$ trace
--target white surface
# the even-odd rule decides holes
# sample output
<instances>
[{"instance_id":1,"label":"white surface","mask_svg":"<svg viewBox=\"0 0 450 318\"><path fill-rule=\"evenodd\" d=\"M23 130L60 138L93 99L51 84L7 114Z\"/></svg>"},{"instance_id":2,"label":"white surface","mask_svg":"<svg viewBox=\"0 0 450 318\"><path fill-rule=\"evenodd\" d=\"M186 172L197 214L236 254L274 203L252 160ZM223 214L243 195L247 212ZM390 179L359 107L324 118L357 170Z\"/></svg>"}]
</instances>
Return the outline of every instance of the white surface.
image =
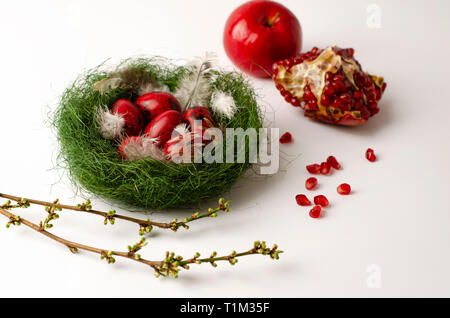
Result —
<instances>
[{"instance_id":1,"label":"white surface","mask_svg":"<svg viewBox=\"0 0 450 318\"><path fill-rule=\"evenodd\" d=\"M246 249L257 239L275 242L286 252L277 263L260 256L241 258L235 268L223 263L215 270L208 265L194 266L177 279L154 279L152 269L120 258L113 267L92 254L72 255L67 249L24 227L9 229L0 226L1 273L0 296L117 296L176 297L245 296L249 297L354 296L358 297L407 296L450 296L450 218L449 117L449 72L450 5L448 1L291 1L282 1L300 18L304 35L304 49L333 44L355 47L357 57L366 70L385 77L389 86L380 106L382 112L361 128L343 128L320 124L306 119L299 110L285 103L270 81L254 80L255 85L274 125L294 134L295 143L280 148L292 163L282 162L284 171L263 181L242 180L227 197L233 200L232 212L217 219L202 220L192 225L191 230L174 233L156 229L143 255L158 260L168 248L188 257L197 250L205 254L215 250L221 253ZM222 29L228 14L243 1L178 0L152 1L2 1L0 5L0 26L2 37L0 88L2 93L0 133L2 137L0 192L48 200L58 197L65 203L82 202L61 172L53 169L57 149L54 135L44 123L48 110L54 109L59 95L81 70L95 66L110 57L116 61L131 55L156 53L176 57L190 57L211 49L218 52L224 65L230 66L222 47ZM118 221L114 227L104 227L100 218L62 212L54 232L70 239L105 248L121 249L138 240L135 225ZM309 219L308 209L297 207L294 195L304 191L305 165L325 159L330 154L335 154L345 168L332 176L319 178L320 189L315 192L326 194L332 203L323 219ZM381 9L381 29L367 28L367 6L375 2ZM368 288L366 270L373 263L381 270L381 288ZM345 180L353 186L354 192L350 197L339 197L334 188ZM44 217L45 212L35 208L20 214L36 221ZM375 164L367 162L363 154L370 145L380 158ZM186 213L154 213L153 220L167 220ZM107 209L107 204L96 201L94 206Z\"/></svg>"}]
</instances>

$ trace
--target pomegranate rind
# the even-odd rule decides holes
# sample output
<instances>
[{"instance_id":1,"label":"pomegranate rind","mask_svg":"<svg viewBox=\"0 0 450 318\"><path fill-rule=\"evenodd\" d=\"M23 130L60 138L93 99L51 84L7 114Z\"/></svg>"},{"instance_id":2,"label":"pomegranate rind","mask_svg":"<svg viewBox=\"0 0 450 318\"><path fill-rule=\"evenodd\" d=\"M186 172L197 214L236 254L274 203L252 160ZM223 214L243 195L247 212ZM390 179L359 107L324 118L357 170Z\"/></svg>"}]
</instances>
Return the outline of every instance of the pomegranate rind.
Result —
<instances>
[{"instance_id":1,"label":"pomegranate rind","mask_svg":"<svg viewBox=\"0 0 450 318\"><path fill-rule=\"evenodd\" d=\"M327 123L349 126L357 126L366 123L370 117L376 114L379 110L376 103L380 100L386 86L383 78L363 72L361 66L358 61L353 58L353 49L341 49L335 46L331 46L323 50L314 49L307 53L301 54L296 57L278 62L273 65L273 80L286 101L299 108L299 106L305 110L305 116ZM365 85L369 85L372 91L376 91L375 107L370 108L367 96L363 93L363 105L358 107L352 107L348 110L322 105L322 99L326 82L326 74L330 73L334 74L339 73L344 75L354 90L359 90L364 87L357 85L356 74L365 81ZM305 93L305 88L309 88L316 100L312 107L304 97Z\"/></svg>"}]
</instances>

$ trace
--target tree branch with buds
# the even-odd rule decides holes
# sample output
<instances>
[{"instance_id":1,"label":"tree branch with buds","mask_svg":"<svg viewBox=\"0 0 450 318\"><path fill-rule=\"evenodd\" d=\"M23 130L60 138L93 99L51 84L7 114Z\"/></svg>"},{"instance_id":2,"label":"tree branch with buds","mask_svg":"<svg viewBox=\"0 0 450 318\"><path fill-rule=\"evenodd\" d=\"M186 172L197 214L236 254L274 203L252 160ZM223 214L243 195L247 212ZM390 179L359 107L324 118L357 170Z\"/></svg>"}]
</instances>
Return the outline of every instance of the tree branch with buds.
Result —
<instances>
[{"instance_id":1,"label":"tree branch with buds","mask_svg":"<svg viewBox=\"0 0 450 318\"><path fill-rule=\"evenodd\" d=\"M169 229L176 232L181 227L189 229L188 223L190 223L196 220L207 217L217 217L219 211L228 212L231 201L226 202L222 197L218 203L218 207L214 209L210 208L207 212L203 213L197 212L186 218L181 221L175 218L170 223L159 222L155 222L148 219L146 220L140 219L118 214L114 209L107 212L92 209L91 201L89 199L82 203L75 206L71 205L61 204L58 199L52 202L38 200L20 197L8 194L0 193L0 197L18 202L12 205L11 201L8 201L1 207L7 210L14 208L24 207L24 205L30 206L32 204L44 206L46 210L49 214L48 218L44 221L43 226L49 228L53 225L49 223L60 216L55 212L65 210L69 210L97 215L103 217L105 225L109 224L114 225L116 219L119 219L134 223L139 225L139 233L141 236L152 231L153 227L157 227L163 229Z\"/></svg>"},{"instance_id":2,"label":"tree branch with buds","mask_svg":"<svg viewBox=\"0 0 450 318\"><path fill-rule=\"evenodd\" d=\"M219 200L218 207L214 209L210 208L207 212L202 214L198 212L180 222L176 219L169 223L160 223L140 220L118 215L114 211L106 212L91 210L90 202L88 201L76 207L60 204L58 199L52 202L47 202L16 197L10 195L0 194L0 196L17 201L15 205L9 200L0 207L0 213L8 219L6 227L25 225L35 231L67 247L72 253L76 253L81 250L99 254L101 259L105 259L110 265L116 262L115 256L125 258L150 266L155 272L155 276L169 276L178 277L178 273L182 269L188 270L190 264L199 264L208 263L215 267L219 261L228 261L231 265L235 265L240 257L257 254L266 255L273 259L278 259L281 252L275 244L272 248L267 247L265 242L256 241L251 249L247 251L238 253L234 251L228 255L218 256L214 251L209 257L201 258L198 252L191 258L185 259L181 256L176 256L174 252L166 252L165 258L160 261L154 261L145 259L138 253L147 243L146 238L141 238L139 242L128 246L128 251L116 251L103 249L82 244L68 240L53 234L47 231L54 226L50 222L59 218L59 216L56 212L66 209L95 214L105 217L105 224L109 222L114 225L114 219L117 218L140 224L140 235L146 232L148 227L156 224L163 225L158 227L169 229L176 231L179 227L190 228L187 224L195 220L207 217L216 217L218 211L228 212L230 202L223 199ZM48 214L45 220L41 221L39 225L10 212L10 210L18 208L28 208L32 204L43 205Z\"/></svg>"}]
</instances>

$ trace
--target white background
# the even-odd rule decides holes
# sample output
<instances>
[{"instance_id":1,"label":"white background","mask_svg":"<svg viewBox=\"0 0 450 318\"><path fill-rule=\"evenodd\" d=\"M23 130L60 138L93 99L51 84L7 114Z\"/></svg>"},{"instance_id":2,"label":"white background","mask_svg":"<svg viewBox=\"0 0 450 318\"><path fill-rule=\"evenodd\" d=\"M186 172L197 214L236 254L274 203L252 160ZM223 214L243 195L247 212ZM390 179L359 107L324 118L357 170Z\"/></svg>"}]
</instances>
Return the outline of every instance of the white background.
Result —
<instances>
[{"instance_id":1,"label":"white background","mask_svg":"<svg viewBox=\"0 0 450 318\"><path fill-rule=\"evenodd\" d=\"M270 80L253 80L269 123L293 134L295 142L282 147L282 169L278 175L263 179L248 178L240 181L225 197L233 200L232 212L215 219L205 219L192 224L191 230L177 233L156 229L143 256L160 260L165 250L172 250L190 257L196 250L206 254L216 249L219 253L248 249L256 238L278 243L285 252L277 263L261 256L242 258L234 268L224 263L214 270L210 265L194 266L177 279L155 279L152 270L140 264L121 259L109 266L96 255L85 253L73 255L65 248L24 227L7 229L0 226L0 296L226 297L303 297L324 296L333 297L450 296L450 208L449 127L450 121L449 90L449 1L312 1L284 0L284 4L298 16L303 28L305 50L334 44L355 48L357 57L367 71L384 76L389 86L380 104L381 112L362 127L346 128L320 124L303 117L300 110L285 103ZM243 1L180 0L76 1L2 1L0 5L1 123L0 192L48 200L58 197L64 202L75 203L83 200L61 170L54 169L57 147L53 133L45 124L48 111L54 109L62 91L82 70L96 66L108 58L113 62L133 55L154 54L186 58L211 50L219 53L223 67L233 69L222 48L223 26L229 13ZM62 212L53 232L70 239L109 249L123 249L138 239L136 226L119 221L112 227L104 227L99 217ZM329 177L319 177L320 187L316 192L326 194L332 203L322 219L310 219L307 209L296 205L294 195L305 191L306 164L321 161L333 153L345 168ZM381 8L381 29L367 27L367 8L373 2ZM368 288L366 269L373 263L381 270L381 288ZM348 197L339 196L334 189L340 182L349 182L355 191ZM45 211L37 207L19 214L35 221L45 218ZM152 213L152 219L168 221L187 212ZM371 164L363 157L367 147L373 147L380 160ZM109 204L94 200L96 208L109 209Z\"/></svg>"}]
</instances>

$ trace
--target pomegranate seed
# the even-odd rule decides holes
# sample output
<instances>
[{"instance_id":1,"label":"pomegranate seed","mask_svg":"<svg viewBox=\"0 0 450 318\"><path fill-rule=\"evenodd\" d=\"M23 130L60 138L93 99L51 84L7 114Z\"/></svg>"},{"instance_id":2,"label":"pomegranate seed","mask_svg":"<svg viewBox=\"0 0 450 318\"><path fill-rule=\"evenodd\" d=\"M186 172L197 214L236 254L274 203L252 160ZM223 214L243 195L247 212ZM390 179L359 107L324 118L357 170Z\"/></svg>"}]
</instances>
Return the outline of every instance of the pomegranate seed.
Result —
<instances>
[{"instance_id":1,"label":"pomegranate seed","mask_svg":"<svg viewBox=\"0 0 450 318\"><path fill-rule=\"evenodd\" d=\"M321 169L321 168L319 164L313 164L306 166L307 171L312 174L319 174Z\"/></svg>"},{"instance_id":2,"label":"pomegranate seed","mask_svg":"<svg viewBox=\"0 0 450 318\"><path fill-rule=\"evenodd\" d=\"M314 177L310 177L312 178L308 178L305 183L305 186L307 190L312 190L316 188L318 183L317 179Z\"/></svg>"},{"instance_id":3,"label":"pomegranate seed","mask_svg":"<svg viewBox=\"0 0 450 318\"><path fill-rule=\"evenodd\" d=\"M298 205L303 206L307 206L311 205L311 201L305 196L307 195L301 194L297 194L295 198Z\"/></svg>"},{"instance_id":4,"label":"pomegranate seed","mask_svg":"<svg viewBox=\"0 0 450 318\"><path fill-rule=\"evenodd\" d=\"M317 101L313 100L314 101L308 101L306 104L306 109L309 110L317 110L318 108L318 106Z\"/></svg>"},{"instance_id":5,"label":"pomegranate seed","mask_svg":"<svg viewBox=\"0 0 450 318\"><path fill-rule=\"evenodd\" d=\"M342 81L342 83L345 79L344 75L340 74L338 74L334 76L333 80L336 81Z\"/></svg>"},{"instance_id":6,"label":"pomegranate seed","mask_svg":"<svg viewBox=\"0 0 450 318\"><path fill-rule=\"evenodd\" d=\"M310 211L309 214L311 218L319 218L321 213L322 207L318 205L314 206Z\"/></svg>"},{"instance_id":7,"label":"pomegranate seed","mask_svg":"<svg viewBox=\"0 0 450 318\"><path fill-rule=\"evenodd\" d=\"M332 88L337 92L345 91L346 87L343 81L333 81L332 84Z\"/></svg>"},{"instance_id":8,"label":"pomegranate seed","mask_svg":"<svg viewBox=\"0 0 450 318\"><path fill-rule=\"evenodd\" d=\"M362 118L364 118L366 120L370 117L370 113L366 108L362 108L364 109L361 109L361 112L360 110Z\"/></svg>"},{"instance_id":9,"label":"pomegranate seed","mask_svg":"<svg viewBox=\"0 0 450 318\"><path fill-rule=\"evenodd\" d=\"M339 98L335 98L332 103L332 107L337 108L341 108L343 105L340 99Z\"/></svg>"},{"instance_id":10,"label":"pomegranate seed","mask_svg":"<svg viewBox=\"0 0 450 318\"><path fill-rule=\"evenodd\" d=\"M349 184L345 183L342 184L337 187L337 192L342 195L346 195L350 194L351 190L351 188Z\"/></svg>"},{"instance_id":11,"label":"pomegranate seed","mask_svg":"<svg viewBox=\"0 0 450 318\"><path fill-rule=\"evenodd\" d=\"M363 100L359 99L357 99L354 104L355 111L356 110L360 110L364 104Z\"/></svg>"},{"instance_id":12,"label":"pomegranate seed","mask_svg":"<svg viewBox=\"0 0 450 318\"><path fill-rule=\"evenodd\" d=\"M298 107L300 106L300 101L295 97L294 97L290 99L290 102L293 106Z\"/></svg>"},{"instance_id":13,"label":"pomegranate seed","mask_svg":"<svg viewBox=\"0 0 450 318\"><path fill-rule=\"evenodd\" d=\"M344 93L339 96L339 97L341 101L343 104L347 104L351 103L352 99L351 95L347 93Z\"/></svg>"},{"instance_id":14,"label":"pomegranate seed","mask_svg":"<svg viewBox=\"0 0 450 318\"><path fill-rule=\"evenodd\" d=\"M340 170L341 168L341 166L337 160L334 156L330 156L327 158L327 162L331 165L330 166L333 168L337 170Z\"/></svg>"},{"instance_id":15,"label":"pomegranate seed","mask_svg":"<svg viewBox=\"0 0 450 318\"><path fill-rule=\"evenodd\" d=\"M325 85L324 91L323 91L325 95L332 96L334 93L335 92L332 86L331 85L327 85L326 87Z\"/></svg>"},{"instance_id":16,"label":"pomegranate seed","mask_svg":"<svg viewBox=\"0 0 450 318\"><path fill-rule=\"evenodd\" d=\"M303 97L305 101L315 101L316 99L316 98L312 92L311 91L307 91L305 90Z\"/></svg>"},{"instance_id":17,"label":"pomegranate seed","mask_svg":"<svg viewBox=\"0 0 450 318\"><path fill-rule=\"evenodd\" d=\"M292 135L288 132L284 133L280 138L280 140L279 138L280 143L284 144L292 142Z\"/></svg>"},{"instance_id":18,"label":"pomegranate seed","mask_svg":"<svg viewBox=\"0 0 450 318\"><path fill-rule=\"evenodd\" d=\"M329 106L330 105L332 101L331 101L330 97L324 94L323 96L322 94L321 100L321 104L325 106Z\"/></svg>"},{"instance_id":19,"label":"pomegranate seed","mask_svg":"<svg viewBox=\"0 0 450 318\"><path fill-rule=\"evenodd\" d=\"M319 206L325 207L329 205L329 202L327 198L323 195L319 195L314 197L314 203L317 205L321 205Z\"/></svg>"},{"instance_id":20,"label":"pomegranate seed","mask_svg":"<svg viewBox=\"0 0 450 318\"><path fill-rule=\"evenodd\" d=\"M326 175L330 173L331 169L331 167L329 163L327 162L322 162L320 166L320 173L324 175Z\"/></svg>"},{"instance_id":21,"label":"pomegranate seed","mask_svg":"<svg viewBox=\"0 0 450 318\"><path fill-rule=\"evenodd\" d=\"M363 97L362 92L358 91L354 91L353 96L355 99L361 99Z\"/></svg>"},{"instance_id":22,"label":"pomegranate seed","mask_svg":"<svg viewBox=\"0 0 450 318\"><path fill-rule=\"evenodd\" d=\"M376 155L374 154L374 150L370 148L368 149L367 149L366 153L366 157L370 162L374 162L376 159Z\"/></svg>"}]
</instances>

